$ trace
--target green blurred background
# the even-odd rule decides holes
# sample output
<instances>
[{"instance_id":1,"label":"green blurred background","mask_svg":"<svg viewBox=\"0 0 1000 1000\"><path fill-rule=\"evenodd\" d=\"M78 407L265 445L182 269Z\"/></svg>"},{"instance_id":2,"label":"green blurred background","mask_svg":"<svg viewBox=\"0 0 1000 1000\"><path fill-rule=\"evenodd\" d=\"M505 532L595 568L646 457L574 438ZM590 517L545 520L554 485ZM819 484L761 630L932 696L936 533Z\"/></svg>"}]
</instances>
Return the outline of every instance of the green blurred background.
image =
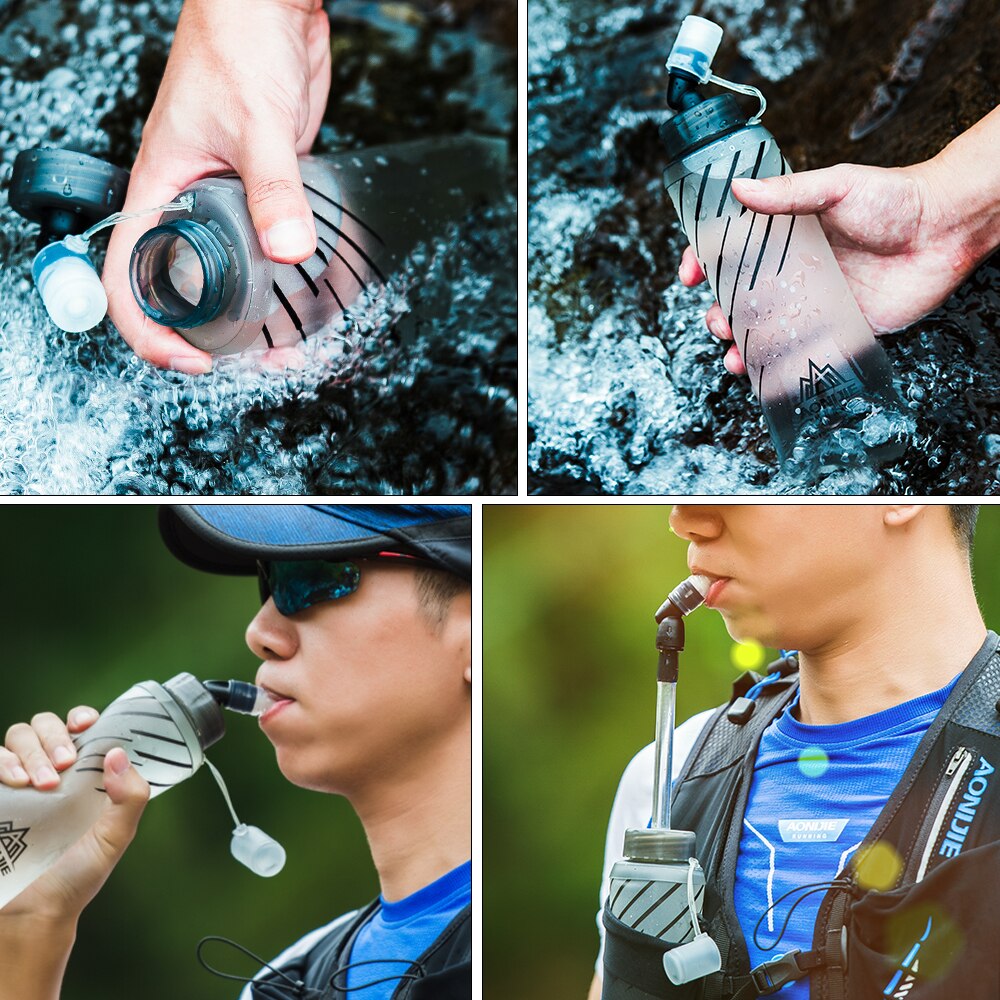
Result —
<instances>
[{"instance_id":1,"label":"green blurred background","mask_svg":"<svg viewBox=\"0 0 1000 1000\"><path fill-rule=\"evenodd\" d=\"M224 934L269 960L304 933L373 898L379 890L362 831L346 800L295 788L278 772L272 748L253 719L227 714L227 735L208 755L226 778L240 820L261 827L283 844L289 857L284 871L269 880L256 877L229 856L232 819L207 768L150 804L136 839L102 891L83 915L63 994L65 1000L236 998L241 987L206 973L195 959L195 944L206 934ZM102 708L137 680L164 680L183 670L200 677L253 678L258 662L243 643L244 629L259 605L255 579L200 574L172 558L159 538L156 506L132 501L114 505L3 505L0 520L7 554L5 683L0 702L0 732L42 710L64 714L77 703ZM212 945L205 956L216 968L250 977L259 967L230 949Z\"/></svg>"},{"instance_id":2,"label":"green blurred background","mask_svg":"<svg viewBox=\"0 0 1000 1000\"><path fill-rule=\"evenodd\" d=\"M598 946L595 918L607 819L621 772L634 753L652 739L655 691L654 612L671 588L687 576L686 544L667 530L668 506L621 504L601 505L485 506L483 519L484 745L483 818L484 842L484 996L490 1000L584 1000ZM682 657L678 701L678 720L726 700L737 670L733 654L754 657L752 648L736 650L718 614L702 611L687 619L687 648ZM1000 517L996 508L983 507L974 556L978 594L988 625L1000 629L1000 584L994 571L1000 556Z\"/></svg>"}]
</instances>

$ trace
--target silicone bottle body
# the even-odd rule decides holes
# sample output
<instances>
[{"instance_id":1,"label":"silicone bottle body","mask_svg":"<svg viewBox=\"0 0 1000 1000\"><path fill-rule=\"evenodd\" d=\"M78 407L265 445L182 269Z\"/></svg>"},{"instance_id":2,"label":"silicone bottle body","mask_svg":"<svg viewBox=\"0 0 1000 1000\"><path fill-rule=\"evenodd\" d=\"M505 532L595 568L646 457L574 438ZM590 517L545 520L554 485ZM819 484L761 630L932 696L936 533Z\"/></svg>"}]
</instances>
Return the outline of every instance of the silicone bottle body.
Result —
<instances>
[{"instance_id":1,"label":"silicone bottle body","mask_svg":"<svg viewBox=\"0 0 1000 1000\"><path fill-rule=\"evenodd\" d=\"M52 791L0 786L0 908L6 904L55 863L95 822L105 806L106 796L103 786L103 757L113 747L124 747L131 761L149 783L153 798L193 774L204 761L204 750L225 733L221 710L191 674L182 674L163 685L149 680L136 685L112 702L93 725L73 739L79 754L73 765L61 773L60 785Z\"/></svg>"},{"instance_id":2,"label":"silicone bottle body","mask_svg":"<svg viewBox=\"0 0 1000 1000\"><path fill-rule=\"evenodd\" d=\"M730 187L734 178L761 178L791 173L770 131L758 124L744 126L686 154L668 166L664 180L685 232L732 329L754 391L762 405L780 461L787 460L807 423L826 431L844 425L858 426L869 413L899 408L889 361L856 303L816 216L769 216L752 212L735 199ZM893 447L882 445L880 457Z\"/></svg>"},{"instance_id":3,"label":"silicone bottle body","mask_svg":"<svg viewBox=\"0 0 1000 1000\"><path fill-rule=\"evenodd\" d=\"M415 245L438 235L448 223L462 221L474 205L501 193L506 165L506 144L498 139L458 136L413 142L321 157L301 157L299 163L305 191L314 215L318 242L316 253L299 265L273 263L263 255L247 206L244 188L236 176L202 179L186 189L195 193L194 208L142 237L132 252L132 290L144 311L162 325L174 326L190 343L209 352L223 354L299 344L356 301L364 289L383 284ZM177 323L169 313L157 312L156 296L163 292L183 308L193 309L209 281L217 284L222 305L208 319L199 314ZM199 223L201 244L178 235L177 222Z\"/></svg>"}]
</instances>

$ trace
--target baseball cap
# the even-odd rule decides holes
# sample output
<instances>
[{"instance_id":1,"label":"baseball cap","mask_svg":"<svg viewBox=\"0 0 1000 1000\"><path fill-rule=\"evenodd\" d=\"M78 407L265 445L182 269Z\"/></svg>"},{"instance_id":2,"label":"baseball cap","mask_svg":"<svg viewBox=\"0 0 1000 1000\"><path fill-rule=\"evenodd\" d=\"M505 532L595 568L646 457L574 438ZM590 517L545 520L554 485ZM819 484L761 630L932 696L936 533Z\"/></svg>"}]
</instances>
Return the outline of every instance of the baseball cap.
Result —
<instances>
[{"instance_id":1,"label":"baseball cap","mask_svg":"<svg viewBox=\"0 0 1000 1000\"><path fill-rule=\"evenodd\" d=\"M159 516L161 534L171 553L190 566L209 572L238 575L257 575L257 561L346 560L390 553L416 557L467 579L471 579L471 509L470 505L322 504L223 504L161 505Z\"/></svg>"}]
</instances>

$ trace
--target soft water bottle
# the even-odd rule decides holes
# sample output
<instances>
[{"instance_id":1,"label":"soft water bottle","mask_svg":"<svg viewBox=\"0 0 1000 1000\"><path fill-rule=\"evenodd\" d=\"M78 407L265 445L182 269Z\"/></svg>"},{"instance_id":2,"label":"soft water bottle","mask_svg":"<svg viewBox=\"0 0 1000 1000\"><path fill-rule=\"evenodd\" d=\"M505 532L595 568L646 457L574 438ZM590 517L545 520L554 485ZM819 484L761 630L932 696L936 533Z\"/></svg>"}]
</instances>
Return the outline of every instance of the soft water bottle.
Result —
<instances>
[{"instance_id":1,"label":"soft water bottle","mask_svg":"<svg viewBox=\"0 0 1000 1000\"><path fill-rule=\"evenodd\" d=\"M131 284L136 299L145 314L161 325L173 327L192 344L210 353L223 354L299 344L354 302L364 290L384 284L414 246L438 235L447 223L463 221L476 204L503 193L507 143L499 139L456 135L299 160L301 176L315 220L318 243L316 253L300 265L278 264L263 256L239 179L233 175L199 180L185 190L194 194L194 206L144 234L134 246L131 261Z\"/></svg>"},{"instance_id":2,"label":"soft water bottle","mask_svg":"<svg viewBox=\"0 0 1000 1000\"><path fill-rule=\"evenodd\" d=\"M662 960L665 989L667 979L675 984L686 983L720 969L721 962L717 945L699 928L705 888L704 873L694 856L695 834L689 831L654 828L626 830L623 859L615 863L611 871L607 910L630 930L654 942L657 948L666 948ZM655 994L639 992L635 984L618 980L613 966L605 964L603 997L615 1000L624 995L640 1000ZM607 954L611 954L613 947L609 941Z\"/></svg>"},{"instance_id":3,"label":"soft water bottle","mask_svg":"<svg viewBox=\"0 0 1000 1000\"><path fill-rule=\"evenodd\" d=\"M899 453L900 443L885 434L865 434L864 419L881 411L891 415L902 405L894 388L889 360L857 305L816 216L766 216L749 210L732 195L731 182L740 178L763 178L791 173L771 133L755 117L748 119L733 97L726 95L704 99L697 88L708 81L759 97L763 111L763 98L756 89L730 83L712 75L710 65L722 36L722 28L703 18L687 16L667 62L670 78L668 104L679 112L662 127L661 134L670 160L663 178L688 240L728 320L782 464L790 455L799 439L845 426L859 431L867 450L880 460Z\"/></svg>"},{"instance_id":4,"label":"soft water bottle","mask_svg":"<svg viewBox=\"0 0 1000 1000\"><path fill-rule=\"evenodd\" d=\"M121 747L149 784L152 798L193 774L204 761L204 751L225 734L223 714L215 699L193 675L184 672L161 684L148 680L134 686L113 702L90 728L72 738L79 754L73 765L62 772L59 787L50 791L0 786L0 909L56 862L95 823L105 806L106 793L102 786L104 755L114 747Z\"/></svg>"}]
</instances>

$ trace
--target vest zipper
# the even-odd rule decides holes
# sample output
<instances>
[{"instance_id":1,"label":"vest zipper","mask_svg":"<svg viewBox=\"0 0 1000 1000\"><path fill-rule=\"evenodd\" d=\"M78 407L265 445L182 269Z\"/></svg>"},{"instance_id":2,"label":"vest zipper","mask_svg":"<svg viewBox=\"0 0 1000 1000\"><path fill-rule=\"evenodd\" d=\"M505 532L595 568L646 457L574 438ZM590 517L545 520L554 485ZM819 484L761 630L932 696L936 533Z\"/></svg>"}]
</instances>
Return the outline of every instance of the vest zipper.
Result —
<instances>
[{"instance_id":1,"label":"vest zipper","mask_svg":"<svg viewBox=\"0 0 1000 1000\"><path fill-rule=\"evenodd\" d=\"M946 783L943 779L934 793L938 804L935 812L934 805L929 811L928 816L933 815L924 848L914 880L917 884L923 879L927 871L934 847L958 790L973 759L972 751L964 747L958 747L945 770L943 778L951 780Z\"/></svg>"}]
</instances>

